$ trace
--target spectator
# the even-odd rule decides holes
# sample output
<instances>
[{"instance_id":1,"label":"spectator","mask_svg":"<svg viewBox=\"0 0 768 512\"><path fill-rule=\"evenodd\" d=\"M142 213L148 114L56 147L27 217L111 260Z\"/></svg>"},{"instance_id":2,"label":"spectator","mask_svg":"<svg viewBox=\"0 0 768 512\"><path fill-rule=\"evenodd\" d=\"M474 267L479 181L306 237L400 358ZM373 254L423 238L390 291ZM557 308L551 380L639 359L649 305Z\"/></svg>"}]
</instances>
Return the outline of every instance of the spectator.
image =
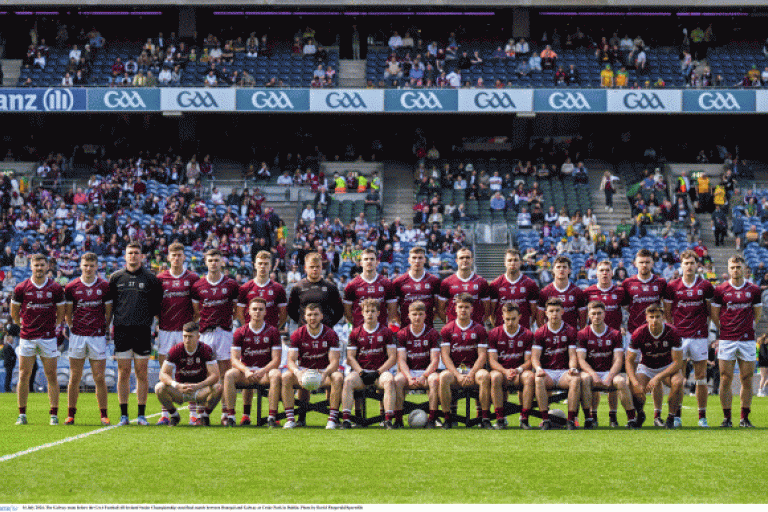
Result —
<instances>
[{"instance_id":1,"label":"spectator","mask_svg":"<svg viewBox=\"0 0 768 512\"><path fill-rule=\"evenodd\" d=\"M581 79L580 74L578 70L574 64L570 64L567 73L566 80L566 84L570 85L574 84L581 85Z\"/></svg>"},{"instance_id":2,"label":"spectator","mask_svg":"<svg viewBox=\"0 0 768 512\"><path fill-rule=\"evenodd\" d=\"M520 39L515 45L515 53L519 55L523 55L524 56L529 54L531 50L529 45L524 38L520 38Z\"/></svg>"},{"instance_id":3,"label":"spectator","mask_svg":"<svg viewBox=\"0 0 768 512\"><path fill-rule=\"evenodd\" d=\"M613 87L614 83L614 73L610 65L605 65L605 68L601 71L600 75L601 79L601 87Z\"/></svg>"},{"instance_id":4,"label":"spectator","mask_svg":"<svg viewBox=\"0 0 768 512\"><path fill-rule=\"evenodd\" d=\"M403 46L403 41L397 31L394 31L392 36L389 38L388 45L393 51L395 51Z\"/></svg>"},{"instance_id":5,"label":"spectator","mask_svg":"<svg viewBox=\"0 0 768 512\"><path fill-rule=\"evenodd\" d=\"M558 55L552 49L550 45L546 45L545 49L540 53L541 61L541 65L546 69L552 69L555 67Z\"/></svg>"},{"instance_id":6,"label":"spectator","mask_svg":"<svg viewBox=\"0 0 768 512\"><path fill-rule=\"evenodd\" d=\"M531 71L543 71L542 64L542 59L539 54L533 53L528 60L529 67Z\"/></svg>"},{"instance_id":7,"label":"spectator","mask_svg":"<svg viewBox=\"0 0 768 512\"><path fill-rule=\"evenodd\" d=\"M74 85L74 83L73 79L69 73L65 73L65 74L61 81L61 86L66 87L70 87Z\"/></svg>"}]
</instances>

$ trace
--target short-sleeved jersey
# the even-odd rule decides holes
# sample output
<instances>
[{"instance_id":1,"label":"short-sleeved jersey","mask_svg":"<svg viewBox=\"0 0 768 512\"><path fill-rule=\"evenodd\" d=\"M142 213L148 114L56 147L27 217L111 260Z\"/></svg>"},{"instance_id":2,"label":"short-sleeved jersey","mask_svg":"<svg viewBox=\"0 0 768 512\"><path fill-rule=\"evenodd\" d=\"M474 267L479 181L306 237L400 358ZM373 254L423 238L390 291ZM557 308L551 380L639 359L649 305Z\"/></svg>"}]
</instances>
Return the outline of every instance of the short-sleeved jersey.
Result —
<instances>
[{"instance_id":1,"label":"short-sleeved jersey","mask_svg":"<svg viewBox=\"0 0 768 512\"><path fill-rule=\"evenodd\" d=\"M183 342L175 345L171 348L164 364L169 364L174 371L174 380L181 383L198 383L203 381L208 377L207 368L207 364L216 364L216 360L212 348L208 345L198 341L198 346L194 353L188 354Z\"/></svg>"},{"instance_id":2,"label":"short-sleeved jersey","mask_svg":"<svg viewBox=\"0 0 768 512\"><path fill-rule=\"evenodd\" d=\"M474 300L471 319L482 326L485 314L485 303L490 300L490 288L488 282L483 278L473 273L468 279L464 280L460 278L456 273L442 280L440 287L440 296L442 300L447 301L446 308L446 318L448 322L452 322L456 320L456 314L454 298L459 294L466 293L470 295ZM442 342L445 343L445 337Z\"/></svg>"},{"instance_id":3,"label":"short-sleeved jersey","mask_svg":"<svg viewBox=\"0 0 768 512\"><path fill-rule=\"evenodd\" d=\"M506 274L503 274L490 283L490 287L491 299L497 302L494 313L496 326L503 326L502 306L506 303L514 303L520 308L520 317L519 324L525 328L529 329L537 311L540 288L533 279L521 273L514 282L509 279Z\"/></svg>"},{"instance_id":4,"label":"short-sleeved jersey","mask_svg":"<svg viewBox=\"0 0 768 512\"><path fill-rule=\"evenodd\" d=\"M399 330L397 334L398 351L404 351L406 355L406 363L410 370L426 370L431 362L431 352L440 351L440 335L436 330L425 325L424 329L419 333L414 333L410 325Z\"/></svg>"},{"instance_id":5,"label":"short-sleeved jersey","mask_svg":"<svg viewBox=\"0 0 768 512\"><path fill-rule=\"evenodd\" d=\"M250 321L249 304L252 299L258 297L266 300L266 306L265 323L276 328L278 327L280 311L281 308L287 307L287 296L284 288L280 283L270 280L263 286L259 286L254 279L239 287L238 306L245 308L244 316L246 323Z\"/></svg>"},{"instance_id":6,"label":"short-sleeved jersey","mask_svg":"<svg viewBox=\"0 0 768 512\"><path fill-rule=\"evenodd\" d=\"M568 324L562 322L560 328L556 331L551 330L548 323L537 329L534 335L533 348L537 348L541 350L540 363L542 368L552 370L566 370L570 368L569 348L577 348L577 332L575 328Z\"/></svg>"},{"instance_id":7,"label":"short-sleeved jersey","mask_svg":"<svg viewBox=\"0 0 768 512\"><path fill-rule=\"evenodd\" d=\"M60 284L48 277L42 286L38 286L29 278L17 285L14 290L12 302L20 307L21 328L20 337L26 340L48 339L56 337L56 325L57 307L65 304L64 290Z\"/></svg>"},{"instance_id":8,"label":"short-sleeved jersey","mask_svg":"<svg viewBox=\"0 0 768 512\"><path fill-rule=\"evenodd\" d=\"M665 323L661 334L657 337L652 335L647 324L644 324L633 332L628 350L642 355L642 364L649 368L656 369L661 369L667 366L673 362L672 355L672 351L682 351L682 345L681 339L674 327Z\"/></svg>"},{"instance_id":9,"label":"short-sleeved jersey","mask_svg":"<svg viewBox=\"0 0 768 512\"><path fill-rule=\"evenodd\" d=\"M539 306L544 310L546 306L546 302L551 298L557 298L561 300L563 304L563 313L562 318L563 322L577 329L579 325L580 312L585 310L588 302L586 294L580 287L569 281L568 285L564 290L560 290L555 286L554 282L543 288L539 294Z\"/></svg>"},{"instance_id":10,"label":"short-sleeved jersey","mask_svg":"<svg viewBox=\"0 0 768 512\"><path fill-rule=\"evenodd\" d=\"M199 304L200 316L199 323L201 332L218 327L227 330L232 330L233 308L237 301L239 290L237 281L223 274L217 283L210 283L206 276L199 279L192 288L192 301Z\"/></svg>"},{"instance_id":11,"label":"short-sleeved jersey","mask_svg":"<svg viewBox=\"0 0 768 512\"><path fill-rule=\"evenodd\" d=\"M363 370L378 370L388 359L387 349L392 348L396 348L396 343L393 332L386 325L378 324L370 333L363 324L351 331L346 348L356 350L356 358L358 362Z\"/></svg>"},{"instance_id":12,"label":"short-sleeved jersey","mask_svg":"<svg viewBox=\"0 0 768 512\"><path fill-rule=\"evenodd\" d=\"M612 328L606 324L604 331L600 334L596 333L592 325L587 326L583 329L579 331L577 337L578 343L577 352L585 352L587 362L594 371L599 372L608 372L613 365L615 353L619 352L623 353L623 340L620 331Z\"/></svg>"},{"instance_id":13,"label":"short-sleeved jersey","mask_svg":"<svg viewBox=\"0 0 768 512\"><path fill-rule=\"evenodd\" d=\"M345 287L343 300L345 304L352 305L353 327L360 327L363 323L362 311L360 304L362 300L370 298L380 301L380 311L378 319L379 324L383 325L387 325L387 304L397 302L394 292L394 288L390 280L378 274L370 283L361 276L357 276Z\"/></svg>"},{"instance_id":14,"label":"short-sleeved jersey","mask_svg":"<svg viewBox=\"0 0 768 512\"><path fill-rule=\"evenodd\" d=\"M655 303L661 305L662 298L666 296L666 281L661 277L654 275L647 281L642 281L637 275L625 279L622 285L625 291L625 300L624 305L628 306L628 311L627 332L633 332L640 326L646 323L645 316L645 311L648 306Z\"/></svg>"},{"instance_id":15,"label":"short-sleeved jersey","mask_svg":"<svg viewBox=\"0 0 768 512\"><path fill-rule=\"evenodd\" d=\"M272 351L276 349L281 349L282 345L280 335L276 328L265 323L257 332L248 324L242 326L236 330L233 336L232 348L240 351L240 359L245 366L250 367L258 367L262 368L268 365L272 359Z\"/></svg>"},{"instance_id":16,"label":"short-sleeved jersey","mask_svg":"<svg viewBox=\"0 0 768 512\"><path fill-rule=\"evenodd\" d=\"M534 340L534 335L530 330L520 325L514 334L507 332L506 327L502 324L490 331L488 335L488 353L497 353L498 362L506 369L516 368L524 364L526 354L530 354Z\"/></svg>"},{"instance_id":17,"label":"short-sleeved jersey","mask_svg":"<svg viewBox=\"0 0 768 512\"><path fill-rule=\"evenodd\" d=\"M412 278L408 271L397 277L393 282L394 295L399 304L401 328L410 324L409 314L409 307L413 302L420 301L424 303L426 308L426 316L425 325L432 329L434 323L434 312L440 288L440 278L424 271L424 275L418 280Z\"/></svg>"},{"instance_id":18,"label":"short-sleeved jersey","mask_svg":"<svg viewBox=\"0 0 768 512\"><path fill-rule=\"evenodd\" d=\"M180 276L173 275L170 270L161 272L157 277L161 282L163 290L162 306L159 317L159 329L166 331L182 331L184 325L192 320L194 314L192 303L192 286L201 279L197 274L185 269Z\"/></svg>"},{"instance_id":19,"label":"short-sleeved jersey","mask_svg":"<svg viewBox=\"0 0 768 512\"><path fill-rule=\"evenodd\" d=\"M711 301L714 295L714 288L708 280L696 276L693 284L689 286L684 283L682 278L675 279L667 285L664 301L671 304L672 322L681 338L708 338L709 313L707 301Z\"/></svg>"},{"instance_id":20,"label":"short-sleeved jersey","mask_svg":"<svg viewBox=\"0 0 768 512\"><path fill-rule=\"evenodd\" d=\"M762 307L760 288L753 284L745 281L743 285L737 288L732 285L729 280L717 287L714 292L713 305L719 307L720 333L719 338L723 340L736 341L746 341L755 340L754 324L755 320L753 307Z\"/></svg>"},{"instance_id":21,"label":"short-sleeved jersey","mask_svg":"<svg viewBox=\"0 0 768 512\"><path fill-rule=\"evenodd\" d=\"M473 321L465 328L460 327L456 321L451 321L441 329L440 336L442 340L441 345L450 347L450 356L454 366L458 367L462 364L470 368L474 365L478 357L478 348L487 348L487 332L483 326Z\"/></svg>"},{"instance_id":22,"label":"short-sleeved jersey","mask_svg":"<svg viewBox=\"0 0 768 512\"><path fill-rule=\"evenodd\" d=\"M80 336L105 336L106 330L105 305L113 303L109 297L109 282L97 276L91 284L84 283L79 277L67 284L64 291L65 300L68 304L72 304L72 322L71 333Z\"/></svg>"},{"instance_id":23,"label":"short-sleeved jersey","mask_svg":"<svg viewBox=\"0 0 768 512\"><path fill-rule=\"evenodd\" d=\"M600 301L606 305L604 322L611 328L620 331L623 319L622 310L622 305L625 301L625 291L623 287L612 283L608 289L604 290L600 288L598 284L590 285L585 291L587 298L587 303L594 301Z\"/></svg>"},{"instance_id":24,"label":"short-sleeved jersey","mask_svg":"<svg viewBox=\"0 0 768 512\"><path fill-rule=\"evenodd\" d=\"M321 324L321 332L316 336L311 335L307 325L302 326L292 333L290 340L289 351L298 351L297 365L306 368L320 370L325 370L330 363L329 356L330 351L340 351L339 340L338 336L333 329Z\"/></svg>"}]
</instances>

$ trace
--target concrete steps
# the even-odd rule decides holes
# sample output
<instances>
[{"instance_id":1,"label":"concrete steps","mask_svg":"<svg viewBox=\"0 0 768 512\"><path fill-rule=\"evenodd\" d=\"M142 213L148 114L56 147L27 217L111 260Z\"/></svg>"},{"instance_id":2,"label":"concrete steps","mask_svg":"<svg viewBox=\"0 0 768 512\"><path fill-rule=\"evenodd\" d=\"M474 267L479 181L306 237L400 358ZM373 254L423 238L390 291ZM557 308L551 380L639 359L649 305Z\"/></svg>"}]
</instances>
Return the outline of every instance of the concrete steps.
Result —
<instances>
[{"instance_id":1,"label":"concrete steps","mask_svg":"<svg viewBox=\"0 0 768 512\"><path fill-rule=\"evenodd\" d=\"M475 247L475 257L474 255L476 270L477 274L481 276L490 282L505 271L504 264L505 251L509 248L506 243L492 244L482 244L478 243Z\"/></svg>"},{"instance_id":2,"label":"concrete steps","mask_svg":"<svg viewBox=\"0 0 768 512\"><path fill-rule=\"evenodd\" d=\"M409 166L401 164L385 164L382 172L383 180L382 217L386 223L392 223L396 218L400 218L402 223L407 225L410 224L413 216L414 194L413 169Z\"/></svg>"},{"instance_id":3,"label":"concrete steps","mask_svg":"<svg viewBox=\"0 0 768 512\"><path fill-rule=\"evenodd\" d=\"M3 81L1 85L7 87L14 87L17 85L23 61L20 59L2 59Z\"/></svg>"},{"instance_id":4,"label":"concrete steps","mask_svg":"<svg viewBox=\"0 0 768 512\"><path fill-rule=\"evenodd\" d=\"M365 87L366 83L366 60L339 60L339 78L338 82L340 87Z\"/></svg>"},{"instance_id":5,"label":"concrete steps","mask_svg":"<svg viewBox=\"0 0 768 512\"><path fill-rule=\"evenodd\" d=\"M626 195L626 184L621 180L613 182L616 190L613 197L613 212L607 211L604 192L600 189L600 185L605 169L604 165L603 167L590 168L588 172L591 197L592 198L593 210L598 220L599 225L604 229L614 229L619 224L632 217L631 211L631 207Z\"/></svg>"}]
</instances>

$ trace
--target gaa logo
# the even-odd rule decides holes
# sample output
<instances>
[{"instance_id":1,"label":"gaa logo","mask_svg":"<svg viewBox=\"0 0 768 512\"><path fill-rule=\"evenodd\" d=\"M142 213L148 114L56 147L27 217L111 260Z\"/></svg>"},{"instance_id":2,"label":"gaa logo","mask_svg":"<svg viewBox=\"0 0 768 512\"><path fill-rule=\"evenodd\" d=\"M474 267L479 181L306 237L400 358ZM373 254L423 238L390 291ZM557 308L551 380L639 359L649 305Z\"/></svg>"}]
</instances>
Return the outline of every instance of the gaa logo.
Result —
<instances>
[{"instance_id":1,"label":"gaa logo","mask_svg":"<svg viewBox=\"0 0 768 512\"><path fill-rule=\"evenodd\" d=\"M260 91L254 93L251 98L251 102L254 107L258 109L294 109L294 106L285 92L268 92Z\"/></svg>"},{"instance_id":2,"label":"gaa logo","mask_svg":"<svg viewBox=\"0 0 768 512\"><path fill-rule=\"evenodd\" d=\"M210 92L203 93L199 92L183 91L177 95L176 101L179 106L185 108L195 107L196 108L205 108L218 107L219 106L213 96Z\"/></svg>"},{"instance_id":3,"label":"gaa logo","mask_svg":"<svg viewBox=\"0 0 768 512\"><path fill-rule=\"evenodd\" d=\"M699 97L698 103L701 108L705 110L741 110L741 107L732 93L726 93L724 94L720 92L714 93L707 92L701 94Z\"/></svg>"},{"instance_id":4,"label":"gaa logo","mask_svg":"<svg viewBox=\"0 0 768 512\"><path fill-rule=\"evenodd\" d=\"M648 93L627 93L623 99L623 103L626 108L636 110L661 110L665 109L665 106L659 97L656 93L646 94Z\"/></svg>"},{"instance_id":5,"label":"gaa logo","mask_svg":"<svg viewBox=\"0 0 768 512\"><path fill-rule=\"evenodd\" d=\"M137 91L127 92L129 91L110 91L104 95L104 103L109 108L121 108L125 109L132 108L136 109L141 108L147 108L145 103Z\"/></svg>"},{"instance_id":6,"label":"gaa logo","mask_svg":"<svg viewBox=\"0 0 768 512\"><path fill-rule=\"evenodd\" d=\"M325 101L327 106L334 109L344 108L345 109L352 109L367 108L367 106L359 93L340 93L334 92L327 95Z\"/></svg>"},{"instance_id":7,"label":"gaa logo","mask_svg":"<svg viewBox=\"0 0 768 512\"><path fill-rule=\"evenodd\" d=\"M510 95L506 92L500 93L492 92L494 93L481 92L474 96L474 102L477 107L483 109L503 109L516 108L516 106Z\"/></svg>"},{"instance_id":8,"label":"gaa logo","mask_svg":"<svg viewBox=\"0 0 768 512\"><path fill-rule=\"evenodd\" d=\"M67 89L47 89L43 96L43 106L46 111L71 111L74 105L74 98L72 92Z\"/></svg>"},{"instance_id":9,"label":"gaa logo","mask_svg":"<svg viewBox=\"0 0 768 512\"><path fill-rule=\"evenodd\" d=\"M416 109L438 110L443 108L443 106L437 97L434 92L425 93L421 92L417 93L413 92L406 92L400 96L400 103L402 107L409 110Z\"/></svg>"},{"instance_id":10,"label":"gaa logo","mask_svg":"<svg viewBox=\"0 0 768 512\"><path fill-rule=\"evenodd\" d=\"M557 92L550 95L548 102L553 109L560 110L566 109L567 110L590 110L591 106L583 94L579 92L575 93L568 92L568 93Z\"/></svg>"}]
</instances>

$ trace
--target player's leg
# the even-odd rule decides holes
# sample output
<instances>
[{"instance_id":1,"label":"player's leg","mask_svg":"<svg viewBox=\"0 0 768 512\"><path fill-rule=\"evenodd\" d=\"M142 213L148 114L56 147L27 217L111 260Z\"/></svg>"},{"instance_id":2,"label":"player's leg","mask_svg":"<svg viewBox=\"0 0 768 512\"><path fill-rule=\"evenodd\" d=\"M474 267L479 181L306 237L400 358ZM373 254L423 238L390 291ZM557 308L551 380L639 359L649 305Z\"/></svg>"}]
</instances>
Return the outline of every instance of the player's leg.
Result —
<instances>
[{"instance_id":1,"label":"player's leg","mask_svg":"<svg viewBox=\"0 0 768 512\"><path fill-rule=\"evenodd\" d=\"M479 369L475 376L475 383L478 387L478 400L481 410L481 427L487 429L491 429L492 427L490 420L490 375L488 371L484 369Z\"/></svg>"},{"instance_id":2,"label":"player's leg","mask_svg":"<svg viewBox=\"0 0 768 512\"><path fill-rule=\"evenodd\" d=\"M41 356L45 376L47 383L47 391L50 407L51 425L58 425L58 411L60 391L57 378L57 367L58 357L45 357Z\"/></svg>"},{"instance_id":3,"label":"player's leg","mask_svg":"<svg viewBox=\"0 0 768 512\"><path fill-rule=\"evenodd\" d=\"M231 361L228 357L226 360L218 359L217 362L219 369L219 376L225 375L231 368ZM221 425L226 425L228 418L228 414L222 409ZM218 383L221 384L221 382Z\"/></svg>"},{"instance_id":4,"label":"player's leg","mask_svg":"<svg viewBox=\"0 0 768 512\"><path fill-rule=\"evenodd\" d=\"M665 424L666 428L676 428L675 421L675 415L681 406L683 397L685 378L681 372L677 372L666 380L665 384L669 386L670 390L668 398L668 417Z\"/></svg>"},{"instance_id":5,"label":"player's leg","mask_svg":"<svg viewBox=\"0 0 768 512\"><path fill-rule=\"evenodd\" d=\"M108 392L105 373L106 369L106 359L95 359L91 358L90 361L96 393L97 401L100 412L101 423L106 426L110 424L107 413L108 407Z\"/></svg>"},{"instance_id":6,"label":"player's leg","mask_svg":"<svg viewBox=\"0 0 768 512\"><path fill-rule=\"evenodd\" d=\"M395 392L395 404L394 406L396 410L403 410L404 406L404 401L405 389L407 386L407 380L402 373L398 372L394 378Z\"/></svg>"},{"instance_id":7,"label":"player's leg","mask_svg":"<svg viewBox=\"0 0 768 512\"><path fill-rule=\"evenodd\" d=\"M583 372L579 375L581 382L580 381L581 393L581 406L584 411L585 419L584 428L589 429L594 428L594 420L592 416L593 394L593 381L592 376Z\"/></svg>"},{"instance_id":8,"label":"player's leg","mask_svg":"<svg viewBox=\"0 0 768 512\"><path fill-rule=\"evenodd\" d=\"M271 369L265 377L263 377L260 383L269 386L268 399L268 426L271 428L279 426L276 418L277 418L278 409L282 387L282 372L278 369Z\"/></svg>"},{"instance_id":9,"label":"player's leg","mask_svg":"<svg viewBox=\"0 0 768 512\"><path fill-rule=\"evenodd\" d=\"M535 393L542 419L541 428L543 430L549 430L551 426L549 419L549 400L548 389L554 388L555 383L547 373L542 376L538 375L535 376Z\"/></svg>"},{"instance_id":10,"label":"player's leg","mask_svg":"<svg viewBox=\"0 0 768 512\"><path fill-rule=\"evenodd\" d=\"M630 389L632 393L635 407L638 412L642 412L646 401L646 396L645 387L652 377L642 372L640 366L638 366L638 371L636 374L638 382L637 386L630 384Z\"/></svg>"},{"instance_id":11,"label":"player's leg","mask_svg":"<svg viewBox=\"0 0 768 512\"><path fill-rule=\"evenodd\" d=\"M175 409L175 403L183 403L183 395L179 390L160 381L155 385L155 395L163 407L170 411Z\"/></svg>"},{"instance_id":12,"label":"player's leg","mask_svg":"<svg viewBox=\"0 0 768 512\"><path fill-rule=\"evenodd\" d=\"M282 388L281 393L284 407L286 414L286 423L283 428L287 429L294 428L297 426L294 415L294 402L295 398L294 388L298 387L299 383L300 373L297 377L291 370L286 370L282 375Z\"/></svg>"},{"instance_id":13,"label":"player's leg","mask_svg":"<svg viewBox=\"0 0 768 512\"><path fill-rule=\"evenodd\" d=\"M19 357L19 375L17 385L17 399L19 411L19 418L16 424L27 424L26 411L29 391L30 387L29 383L33 367L36 361L36 357L33 349L30 355L26 355L22 352Z\"/></svg>"},{"instance_id":14,"label":"player's leg","mask_svg":"<svg viewBox=\"0 0 768 512\"><path fill-rule=\"evenodd\" d=\"M354 404L355 406L354 392L355 390L364 388L360 375L355 371L351 371L344 379L342 390L342 428L351 428L351 411Z\"/></svg>"},{"instance_id":15,"label":"player's leg","mask_svg":"<svg viewBox=\"0 0 768 512\"><path fill-rule=\"evenodd\" d=\"M613 390L608 392L609 419L609 426L613 427L618 426L617 418L616 416L619 399L619 395L617 391ZM599 394L598 397L598 404L597 404L593 410L593 416L596 417L597 405L599 405Z\"/></svg>"},{"instance_id":16,"label":"player's leg","mask_svg":"<svg viewBox=\"0 0 768 512\"><path fill-rule=\"evenodd\" d=\"M146 405L148 390L148 365L149 355L136 355L134 358L134 368L137 384L137 397L138 407L137 424L143 426L148 424L146 417Z\"/></svg>"},{"instance_id":17,"label":"player's leg","mask_svg":"<svg viewBox=\"0 0 768 512\"><path fill-rule=\"evenodd\" d=\"M440 381L440 375L436 372L434 372L428 376L427 381L428 394L429 412L427 428L435 428L439 407L439 399L440 393L439 389Z\"/></svg>"},{"instance_id":18,"label":"player's leg","mask_svg":"<svg viewBox=\"0 0 768 512\"><path fill-rule=\"evenodd\" d=\"M205 408L205 414L209 416L216 407L221 399L223 391L223 387L219 381L211 386L199 391L197 402Z\"/></svg>"},{"instance_id":19,"label":"player's leg","mask_svg":"<svg viewBox=\"0 0 768 512\"><path fill-rule=\"evenodd\" d=\"M705 427L708 426L706 416L706 411L709 392L709 388L707 382L707 355L705 352L703 360L693 360L696 391L699 419L699 426Z\"/></svg>"},{"instance_id":20,"label":"player's leg","mask_svg":"<svg viewBox=\"0 0 768 512\"><path fill-rule=\"evenodd\" d=\"M236 384L246 384L247 382L243 373L239 369L233 368L225 373L223 381L223 402L222 409L228 416L226 426L235 426L236 424L234 417L235 411L237 393Z\"/></svg>"},{"instance_id":21,"label":"player's leg","mask_svg":"<svg viewBox=\"0 0 768 512\"><path fill-rule=\"evenodd\" d=\"M182 332L159 330L157 337L157 352L160 369L167 358L167 355L171 348L177 343L182 341ZM161 411L161 417L157 425L165 425L169 424L169 414L167 410L163 408ZM194 410L194 405L190 401L190 412Z\"/></svg>"},{"instance_id":22,"label":"player's leg","mask_svg":"<svg viewBox=\"0 0 768 512\"><path fill-rule=\"evenodd\" d=\"M758 391L758 396L765 396L765 389L768 384L768 367L760 367L760 379Z\"/></svg>"},{"instance_id":23,"label":"player's leg","mask_svg":"<svg viewBox=\"0 0 768 512\"><path fill-rule=\"evenodd\" d=\"M393 375L389 372L384 372L378 379L377 385L383 392L383 398L382 403L385 410L385 427L388 429L397 428L394 422L395 420L395 384Z\"/></svg>"},{"instance_id":24,"label":"player's leg","mask_svg":"<svg viewBox=\"0 0 768 512\"><path fill-rule=\"evenodd\" d=\"M530 428L528 421L533 401L535 382L534 373L527 370L520 376L518 376L519 385L522 385L522 390L519 394L519 397L522 408L520 415L520 425L522 429L526 430Z\"/></svg>"},{"instance_id":25,"label":"player's leg","mask_svg":"<svg viewBox=\"0 0 768 512\"><path fill-rule=\"evenodd\" d=\"M568 390L568 413L567 428L570 430L575 428L575 424L578 414L578 409L580 401L583 401L581 393L581 379L577 376L573 376L566 372L561 377L557 384L559 388ZM588 398L591 402L591 393Z\"/></svg>"},{"instance_id":26,"label":"player's leg","mask_svg":"<svg viewBox=\"0 0 768 512\"><path fill-rule=\"evenodd\" d=\"M721 425L723 427L728 427L732 426L731 412L732 404L732 382L734 374L735 360L728 360L720 358L720 401L723 412L724 419Z\"/></svg>"},{"instance_id":27,"label":"player's leg","mask_svg":"<svg viewBox=\"0 0 768 512\"><path fill-rule=\"evenodd\" d=\"M456 384L456 379L450 371L444 369L439 376L439 389L440 403L444 416L443 428L451 428L453 420L451 416L452 394L451 387Z\"/></svg>"},{"instance_id":28,"label":"player's leg","mask_svg":"<svg viewBox=\"0 0 768 512\"><path fill-rule=\"evenodd\" d=\"M79 394L79 388L82 377L85 359L81 358L69 357L70 367L70 376L67 389L68 407L68 415L65 421L66 425L74 424L74 420L76 411Z\"/></svg>"},{"instance_id":29,"label":"player's leg","mask_svg":"<svg viewBox=\"0 0 768 512\"><path fill-rule=\"evenodd\" d=\"M740 373L741 387L740 393L741 405L741 413L740 426L750 428L753 426L749 419L753 394L753 380L755 365L754 360L747 360L739 358L738 361Z\"/></svg>"},{"instance_id":30,"label":"player's leg","mask_svg":"<svg viewBox=\"0 0 768 512\"><path fill-rule=\"evenodd\" d=\"M254 389L242 389L243 413L243 417L241 418L241 422L250 422L250 415L251 415L254 392Z\"/></svg>"},{"instance_id":31,"label":"player's leg","mask_svg":"<svg viewBox=\"0 0 768 512\"><path fill-rule=\"evenodd\" d=\"M341 399L342 390L344 382L344 377L341 372L335 370L326 380L325 385L330 387L329 401L330 407L330 411L328 421L326 425L326 429L337 429L338 415Z\"/></svg>"},{"instance_id":32,"label":"player's leg","mask_svg":"<svg viewBox=\"0 0 768 512\"><path fill-rule=\"evenodd\" d=\"M622 405L626 412L628 421L627 428L636 428L636 412L629 385L628 379L621 375L616 375L613 380L613 385L617 390L615 393L621 401Z\"/></svg>"},{"instance_id":33,"label":"player's leg","mask_svg":"<svg viewBox=\"0 0 768 512\"><path fill-rule=\"evenodd\" d=\"M501 429L506 428L506 418L504 412L504 392L503 387L506 380L506 376L497 370L492 370L490 374L491 400L495 411L497 424L496 422L497 429Z\"/></svg>"},{"instance_id":34,"label":"player's leg","mask_svg":"<svg viewBox=\"0 0 768 512\"><path fill-rule=\"evenodd\" d=\"M652 397L654 405L654 424L657 426L663 426L663 421L661 418L662 409L663 405L663 386L658 386L653 390Z\"/></svg>"},{"instance_id":35,"label":"player's leg","mask_svg":"<svg viewBox=\"0 0 768 512\"><path fill-rule=\"evenodd\" d=\"M118 391L118 399L121 414L120 425L128 425L128 400L130 388L130 378L132 366L132 351L128 351L128 355L124 352L117 355L118 371L117 387Z\"/></svg>"}]
</instances>

